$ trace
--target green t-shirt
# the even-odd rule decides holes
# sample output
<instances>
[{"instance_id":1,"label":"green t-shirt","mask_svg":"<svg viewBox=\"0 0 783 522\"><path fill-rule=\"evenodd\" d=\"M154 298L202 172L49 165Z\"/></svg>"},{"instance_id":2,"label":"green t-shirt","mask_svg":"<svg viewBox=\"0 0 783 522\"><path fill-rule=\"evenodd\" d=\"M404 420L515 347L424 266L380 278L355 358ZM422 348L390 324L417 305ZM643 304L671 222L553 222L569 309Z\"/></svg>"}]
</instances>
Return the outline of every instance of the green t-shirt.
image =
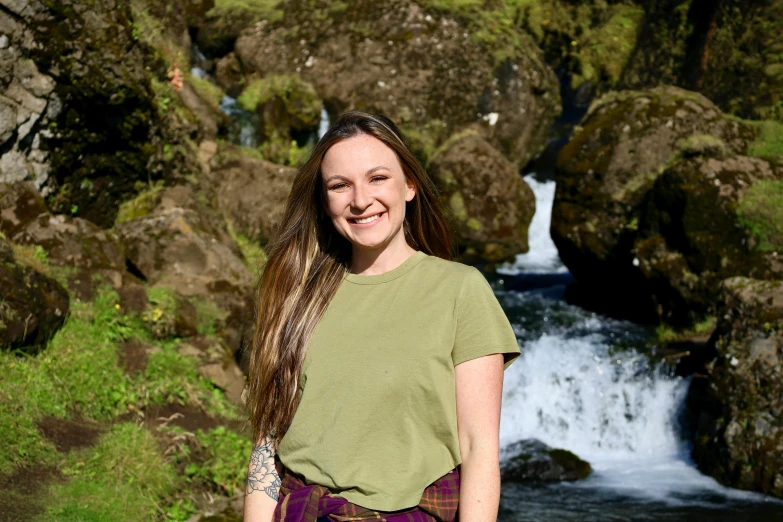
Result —
<instances>
[{"instance_id":1,"label":"green t-shirt","mask_svg":"<svg viewBox=\"0 0 783 522\"><path fill-rule=\"evenodd\" d=\"M458 443L454 365L493 353L504 353L504 370L521 354L513 329L486 279L476 268L417 251L396 268L378 275L347 274L314 331L307 349L303 369L301 401L289 429L279 444L278 455L287 468L302 475L307 484L319 484L354 504L381 511L394 511L418 505L425 487L462 462Z\"/></svg>"}]
</instances>

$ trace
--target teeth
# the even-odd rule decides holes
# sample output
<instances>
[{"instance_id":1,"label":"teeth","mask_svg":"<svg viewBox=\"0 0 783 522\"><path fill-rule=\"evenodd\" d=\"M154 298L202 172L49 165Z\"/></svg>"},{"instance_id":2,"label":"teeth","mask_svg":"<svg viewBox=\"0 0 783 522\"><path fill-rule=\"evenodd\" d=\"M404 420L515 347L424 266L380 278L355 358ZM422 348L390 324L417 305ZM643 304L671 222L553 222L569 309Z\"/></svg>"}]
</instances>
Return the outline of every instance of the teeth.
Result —
<instances>
[{"instance_id":1,"label":"teeth","mask_svg":"<svg viewBox=\"0 0 783 522\"><path fill-rule=\"evenodd\" d=\"M368 223L373 221L378 218L381 214L377 214L364 219L355 219L354 221L357 223Z\"/></svg>"}]
</instances>

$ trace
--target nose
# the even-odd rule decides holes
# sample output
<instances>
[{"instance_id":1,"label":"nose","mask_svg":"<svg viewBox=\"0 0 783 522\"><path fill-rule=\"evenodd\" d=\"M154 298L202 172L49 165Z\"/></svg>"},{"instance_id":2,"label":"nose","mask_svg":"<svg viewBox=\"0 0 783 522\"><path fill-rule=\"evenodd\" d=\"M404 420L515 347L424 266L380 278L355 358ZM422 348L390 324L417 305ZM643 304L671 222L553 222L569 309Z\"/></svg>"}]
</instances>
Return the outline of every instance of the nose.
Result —
<instances>
[{"instance_id":1,"label":"nose","mask_svg":"<svg viewBox=\"0 0 783 522\"><path fill-rule=\"evenodd\" d=\"M372 198L367 187L363 186L360 182L360 184L356 184L353 192L353 196L352 207L362 210L366 208L372 203Z\"/></svg>"}]
</instances>

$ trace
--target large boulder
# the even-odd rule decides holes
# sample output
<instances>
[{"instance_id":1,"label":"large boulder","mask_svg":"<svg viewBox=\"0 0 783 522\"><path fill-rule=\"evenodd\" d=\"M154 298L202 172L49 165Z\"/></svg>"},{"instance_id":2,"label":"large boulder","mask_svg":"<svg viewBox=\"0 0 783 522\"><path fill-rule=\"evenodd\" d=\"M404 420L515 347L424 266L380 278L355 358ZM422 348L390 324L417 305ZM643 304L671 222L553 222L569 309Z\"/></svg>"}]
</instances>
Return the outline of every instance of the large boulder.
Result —
<instances>
[{"instance_id":1,"label":"large boulder","mask_svg":"<svg viewBox=\"0 0 783 522\"><path fill-rule=\"evenodd\" d=\"M542 54L527 34L519 30L508 36L514 43L502 48L484 33L472 34L469 24L436 10L427 11L414 1L398 0L393 2L367 1L336 13L337 5L313 8L310 2L290 0L281 5L284 14L280 22L262 21L246 29L236 41L235 52L247 74L260 78L272 75L297 75L314 86L332 115L353 108L386 114L407 130L424 158L449 136L465 127L473 127L516 166L523 165L544 146L549 125L561 110L556 76L543 61Z\"/></svg>"},{"instance_id":2,"label":"large boulder","mask_svg":"<svg viewBox=\"0 0 783 522\"><path fill-rule=\"evenodd\" d=\"M271 163L261 159L256 151L242 147L222 143L218 152L210 162L210 181L207 185L214 191L214 196L218 207L237 232L249 239L262 243L267 241L281 221L286 201L296 172L294 168Z\"/></svg>"},{"instance_id":3,"label":"large boulder","mask_svg":"<svg viewBox=\"0 0 783 522\"><path fill-rule=\"evenodd\" d=\"M714 314L720 280L740 274L755 279L783 278L783 224L781 212L783 208L783 169L759 158L736 155L721 156L721 142L712 140L717 151L705 152L676 162L657 178L648 194L638 220L637 235L632 248L635 255L633 264L641 273L656 307L660 307L662 317L670 324L692 324L705 314Z\"/></svg>"},{"instance_id":4,"label":"large boulder","mask_svg":"<svg viewBox=\"0 0 783 522\"><path fill-rule=\"evenodd\" d=\"M69 299L67 291L55 280L16 260L12 246L4 239L0 237L0 321L0 348L8 350L19 350L30 353L35 353L44 349L48 341L62 326L69 311Z\"/></svg>"},{"instance_id":5,"label":"large boulder","mask_svg":"<svg viewBox=\"0 0 783 522\"><path fill-rule=\"evenodd\" d=\"M219 333L234 352L239 349L243 331L252 308L252 277L246 266L239 247L227 231L224 221L218 214L200 201L187 186L174 186L166 189L156 195L148 213L116 224L115 229L125 249L126 257L134 272L151 284L171 287L184 297L201 297L215 303L227 316Z\"/></svg>"},{"instance_id":6,"label":"large boulder","mask_svg":"<svg viewBox=\"0 0 783 522\"><path fill-rule=\"evenodd\" d=\"M765 281L736 277L723 281L720 320L709 342L709 354L699 372L703 378L694 378L689 389L688 402L696 423L692 454L700 470L727 486L756 491L783 498L783 280Z\"/></svg>"},{"instance_id":7,"label":"large boulder","mask_svg":"<svg viewBox=\"0 0 783 522\"><path fill-rule=\"evenodd\" d=\"M646 322L657 322L666 311L659 308L654 289L639 266L635 243L642 231L648 234L658 233L651 224L647 231L643 222L651 204L649 197L658 179L678 162L693 156L729 156L745 153L758 134L758 128L726 116L711 102L699 94L670 87L643 92L629 91L610 93L593 103L571 140L560 152L556 166L556 190L550 231L561 258L576 278L578 284L570 290L569 298L608 313ZM694 192L691 196L708 205L714 191ZM768 170L773 178L775 170L758 163L745 162L751 169L759 167L758 177ZM747 174L743 183L756 179L753 174ZM716 179L708 179L714 189ZM659 184L659 190L665 190L667 185ZM666 236L667 241L679 239ZM659 212L671 211L664 207Z\"/></svg>"},{"instance_id":8,"label":"large boulder","mask_svg":"<svg viewBox=\"0 0 783 522\"><path fill-rule=\"evenodd\" d=\"M451 213L457 228L457 238L461 253L461 259L465 262L487 261L496 262L512 258L516 253L528 251L528 228L535 211L535 195L510 162L477 133L469 132L452 137L430 162L429 169L439 189L442 199Z\"/></svg>"}]
</instances>

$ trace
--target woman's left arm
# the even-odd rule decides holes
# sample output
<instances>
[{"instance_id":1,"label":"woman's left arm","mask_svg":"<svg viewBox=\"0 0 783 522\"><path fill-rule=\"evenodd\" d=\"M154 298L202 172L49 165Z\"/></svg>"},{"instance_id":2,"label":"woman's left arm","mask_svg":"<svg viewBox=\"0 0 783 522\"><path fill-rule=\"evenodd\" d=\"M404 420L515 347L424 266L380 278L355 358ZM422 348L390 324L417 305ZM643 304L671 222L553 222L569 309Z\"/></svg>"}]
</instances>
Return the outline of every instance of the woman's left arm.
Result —
<instances>
[{"instance_id":1,"label":"woman's left arm","mask_svg":"<svg viewBox=\"0 0 783 522\"><path fill-rule=\"evenodd\" d=\"M497 522L500 495L499 430L503 380L504 354L498 353L480 357L463 362L455 366L455 376L458 434L462 463L460 467L460 496L457 522Z\"/></svg>"}]
</instances>

